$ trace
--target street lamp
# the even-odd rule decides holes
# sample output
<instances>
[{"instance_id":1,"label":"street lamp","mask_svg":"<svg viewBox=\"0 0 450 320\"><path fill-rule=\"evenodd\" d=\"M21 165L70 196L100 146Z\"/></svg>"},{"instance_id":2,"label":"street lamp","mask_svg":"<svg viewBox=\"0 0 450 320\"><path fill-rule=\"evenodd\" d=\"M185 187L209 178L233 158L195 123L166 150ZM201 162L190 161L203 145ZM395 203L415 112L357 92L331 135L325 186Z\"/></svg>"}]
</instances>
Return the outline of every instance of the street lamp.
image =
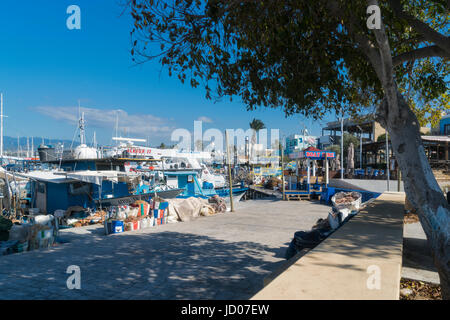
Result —
<instances>
[{"instance_id":1,"label":"street lamp","mask_svg":"<svg viewBox=\"0 0 450 320\"><path fill-rule=\"evenodd\" d=\"M344 164L343 147L343 138L344 140L343 133L343 127L344 129L343 122L344 122L343 113L342 113L341 122L341 163L341 179L345 178L344 177ZM342 109L341 108L341 113L342 111Z\"/></svg>"},{"instance_id":2,"label":"street lamp","mask_svg":"<svg viewBox=\"0 0 450 320\"><path fill-rule=\"evenodd\" d=\"M390 191L389 180L390 180L389 163L389 147L388 136L388 132L386 128L385 132L386 131L385 135L386 141L386 165L387 173L386 171L387 185L387 191Z\"/></svg>"},{"instance_id":3,"label":"street lamp","mask_svg":"<svg viewBox=\"0 0 450 320\"><path fill-rule=\"evenodd\" d=\"M358 124L357 127L360 131L360 168L363 169L362 162L362 138L363 130Z\"/></svg>"}]
</instances>

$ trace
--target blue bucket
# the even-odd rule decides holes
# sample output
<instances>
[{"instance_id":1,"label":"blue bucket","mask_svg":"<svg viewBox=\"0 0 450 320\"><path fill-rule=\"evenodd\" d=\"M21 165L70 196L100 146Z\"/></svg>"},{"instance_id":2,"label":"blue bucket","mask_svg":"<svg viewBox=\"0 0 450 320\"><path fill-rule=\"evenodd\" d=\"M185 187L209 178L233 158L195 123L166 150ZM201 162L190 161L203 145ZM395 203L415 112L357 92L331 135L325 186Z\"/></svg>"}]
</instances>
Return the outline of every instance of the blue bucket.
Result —
<instances>
[{"instance_id":1,"label":"blue bucket","mask_svg":"<svg viewBox=\"0 0 450 320\"><path fill-rule=\"evenodd\" d=\"M111 228L110 233L120 233L124 232L124 225L123 221L117 220L113 220L111 223Z\"/></svg>"}]
</instances>

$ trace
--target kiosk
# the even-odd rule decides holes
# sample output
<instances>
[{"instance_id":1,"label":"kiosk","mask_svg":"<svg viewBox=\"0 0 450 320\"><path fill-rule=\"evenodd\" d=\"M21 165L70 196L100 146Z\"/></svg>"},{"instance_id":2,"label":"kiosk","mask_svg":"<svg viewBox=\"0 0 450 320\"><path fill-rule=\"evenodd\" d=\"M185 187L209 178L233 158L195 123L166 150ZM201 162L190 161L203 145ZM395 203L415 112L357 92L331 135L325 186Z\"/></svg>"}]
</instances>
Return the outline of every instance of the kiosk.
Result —
<instances>
[{"instance_id":1,"label":"kiosk","mask_svg":"<svg viewBox=\"0 0 450 320\"><path fill-rule=\"evenodd\" d=\"M287 200L294 199L304 199L302 198L310 199L312 194L320 196L323 190L327 188L329 183L329 160L335 159L336 155L335 151L321 150L313 147L309 147L301 151L289 154L290 159L297 161L297 175L299 175L299 169L298 162L302 160L306 163L306 181L303 179L302 183L297 183L297 187L296 190L289 190L285 192ZM320 183L317 178L317 167L315 162L322 161L322 166L325 170L325 178L323 183Z\"/></svg>"}]
</instances>

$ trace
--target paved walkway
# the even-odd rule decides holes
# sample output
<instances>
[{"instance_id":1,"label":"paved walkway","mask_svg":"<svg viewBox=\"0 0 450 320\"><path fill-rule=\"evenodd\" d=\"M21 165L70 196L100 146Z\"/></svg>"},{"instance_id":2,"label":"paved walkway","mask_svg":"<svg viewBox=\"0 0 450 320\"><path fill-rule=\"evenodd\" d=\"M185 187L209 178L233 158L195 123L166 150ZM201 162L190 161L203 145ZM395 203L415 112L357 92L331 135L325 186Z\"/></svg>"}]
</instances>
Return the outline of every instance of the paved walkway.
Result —
<instances>
[{"instance_id":1,"label":"paved walkway","mask_svg":"<svg viewBox=\"0 0 450 320\"><path fill-rule=\"evenodd\" d=\"M404 193L390 193L386 192L365 207L353 218L337 230L317 246L300 258L294 257L291 265L281 273L251 299L259 300L274 299L290 300L294 299L371 300L399 300L400 275L402 260L404 200Z\"/></svg>"},{"instance_id":2,"label":"paved walkway","mask_svg":"<svg viewBox=\"0 0 450 320\"><path fill-rule=\"evenodd\" d=\"M95 226L63 230L63 237L71 241L48 250L39 250L0 257L0 299L248 299L262 288L263 279L283 263L285 251L296 230L310 230L317 219L326 217L329 210L326 206L308 202L286 202L266 200L253 200L241 203L236 213L226 213L208 217L202 217L190 222L165 225L154 228L103 237L101 227ZM78 265L81 270L81 290L67 290L66 283L69 276L66 272L69 265Z\"/></svg>"}]
</instances>

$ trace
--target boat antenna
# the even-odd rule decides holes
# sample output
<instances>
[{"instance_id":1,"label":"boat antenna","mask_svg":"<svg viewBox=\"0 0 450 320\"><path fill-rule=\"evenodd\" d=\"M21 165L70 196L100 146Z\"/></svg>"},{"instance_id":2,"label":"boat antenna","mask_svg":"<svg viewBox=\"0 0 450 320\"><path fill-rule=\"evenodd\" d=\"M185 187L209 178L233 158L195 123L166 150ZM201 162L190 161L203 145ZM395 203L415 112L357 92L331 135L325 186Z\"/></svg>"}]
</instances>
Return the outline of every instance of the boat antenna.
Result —
<instances>
[{"instance_id":1,"label":"boat antenna","mask_svg":"<svg viewBox=\"0 0 450 320\"><path fill-rule=\"evenodd\" d=\"M84 112L81 112L81 116L79 120L80 139L80 144L85 144L85 127ZM81 109L80 104L80 99L79 102L79 114Z\"/></svg>"},{"instance_id":2,"label":"boat antenna","mask_svg":"<svg viewBox=\"0 0 450 320\"><path fill-rule=\"evenodd\" d=\"M63 142L60 146L61 148L60 159L59 164L59 168L58 168L60 171L62 162L64 151L64 144Z\"/></svg>"}]
</instances>

